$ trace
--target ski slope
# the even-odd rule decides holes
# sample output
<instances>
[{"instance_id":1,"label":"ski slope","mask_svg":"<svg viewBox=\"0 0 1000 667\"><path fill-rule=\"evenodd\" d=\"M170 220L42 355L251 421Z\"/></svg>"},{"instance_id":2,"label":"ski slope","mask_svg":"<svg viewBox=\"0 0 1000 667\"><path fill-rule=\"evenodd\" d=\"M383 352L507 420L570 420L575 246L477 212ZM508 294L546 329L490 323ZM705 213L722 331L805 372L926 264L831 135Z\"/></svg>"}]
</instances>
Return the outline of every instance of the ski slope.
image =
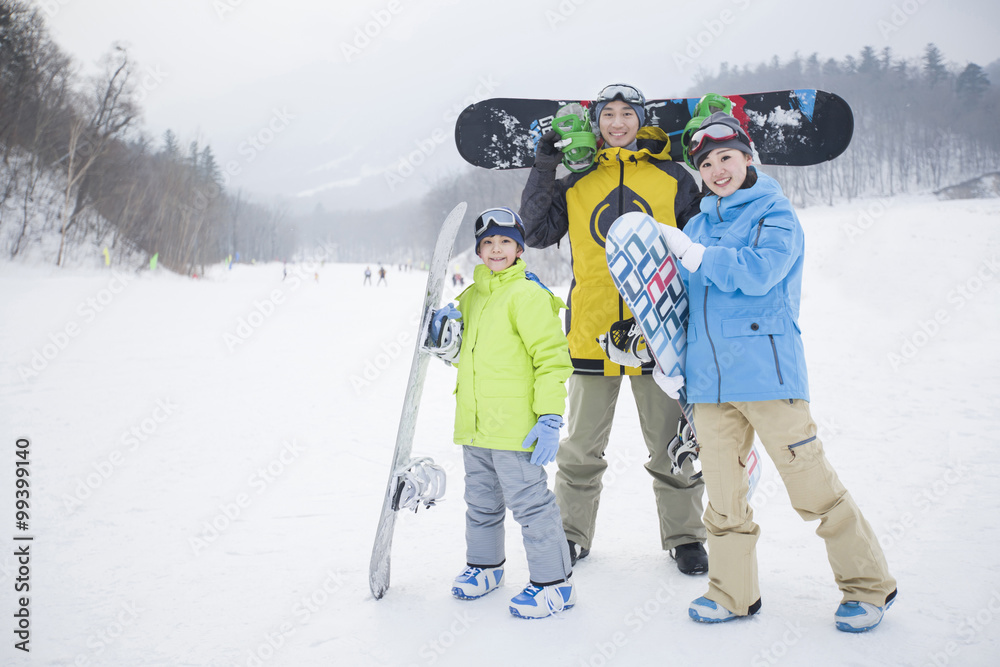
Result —
<instances>
[{"instance_id":1,"label":"ski slope","mask_svg":"<svg viewBox=\"0 0 1000 667\"><path fill-rule=\"evenodd\" d=\"M450 443L455 370L433 363L425 389L413 454L432 456L449 471L447 499L433 509L399 517L393 548L392 587L380 602L368 593L367 568L410 363L426 274L388 267L388 287L362 287L363 265L292 265L284 280L280 264L215 268L205 278L0 263L0 505L0 600L0 664L42 666L514 665L590 666L617 665L995 665L1000 651L1000 463L1000 350L996 331L1000 322L1000 200L951 202L911 196L802 210L808 251L801 321L811 376L812 406L829 457L880 537L901 592L878 629L855 637L834 630L833 614L840 599L814 525L799 520L767 460L755 504L763 608L759 616L720 626L697 625L687 618L687 603L705 592L706 578L682 576L658 545L657 522L637 416L626 385L618 407L593 552L575 571L579 602L574 610L544 621L511 618L506 603L528 580L518 525L508 516L508 565L506 589L473 603L452 599L449 583L465 564L460 450ZM30 442L29 530L15 529L15 474L18 437ZM15 592L20 574L14 537L30 535L29 593ZM18 611L29 611L29 654L15 648Z\"/></svg>"}]
</instances>

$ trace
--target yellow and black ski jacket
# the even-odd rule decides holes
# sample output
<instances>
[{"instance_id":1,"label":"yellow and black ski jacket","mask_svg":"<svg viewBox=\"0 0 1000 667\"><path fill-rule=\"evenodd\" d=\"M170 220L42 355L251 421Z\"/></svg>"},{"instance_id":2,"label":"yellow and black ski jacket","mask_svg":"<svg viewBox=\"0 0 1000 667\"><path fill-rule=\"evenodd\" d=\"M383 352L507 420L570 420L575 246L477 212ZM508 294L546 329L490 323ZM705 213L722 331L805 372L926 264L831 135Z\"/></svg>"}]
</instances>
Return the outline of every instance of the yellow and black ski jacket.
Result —
<instances>
[{"instance_id":1,"label":"yellow and black ski jacket","mask_svg":"<svg viewBox=\"0 0 1000 667\"><path fill-rule=\"evenodd\" d=\"M670 139L661 128L644 127L639 130L634 150L623 148L605 148L599 151L590 169L556 180L554 170L532 169L522 195L520 213L526 229L525 242L529 247L542 248L555 244L568 234L571 250L573 277L569 295L566 328L575 374L598 375L634 375L651 372L651 368L628 368L611 362L597 343L596 338L607 331L614 322L632 317L611 280L605 253L605 236L610 225L622 214L635 211L647 213L663 224L682 228L686 221L698 213L701 196L693 178L683 166L669 158Z\"/></svg>"}]
</instances>

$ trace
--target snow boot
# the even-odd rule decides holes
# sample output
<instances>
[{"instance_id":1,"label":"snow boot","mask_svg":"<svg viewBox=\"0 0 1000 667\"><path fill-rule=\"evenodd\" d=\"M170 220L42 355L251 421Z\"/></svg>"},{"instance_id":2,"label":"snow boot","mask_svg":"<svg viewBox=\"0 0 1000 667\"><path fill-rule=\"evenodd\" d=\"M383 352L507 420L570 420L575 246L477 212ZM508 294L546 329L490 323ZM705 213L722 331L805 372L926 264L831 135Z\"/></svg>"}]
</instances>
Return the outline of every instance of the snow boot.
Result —
<instances>
[{"instance_id":1,"label":"snow boot","mask_svg":"<svg viewBox=\"0 0 1000 667\"><path fill-rule=\"evenodd\" d=\"M835 614L835 622L837 629L845 632L858 633L870 630L879 625L885 612L894 602L897 593L895 589L887 598L883 608L870 603L855 601L849 601L841 604Z\"/></svg>"},{"instance_id":2,"label":"snow boot","mask_svg":"<svg viewBox=\"0 0 1000 667\"><path fill-rule=\"evenodd\" d=\"M702 596L693 601L689 607L689 617L696 621L706 623L718 623L731 621L745 616L737 615L717 603ZM746 616L754 615L761 609L761 602L758 598L758 601L751 605Z\"/></svg>"},{"instance_id":3,"label":"snow boot","mask_svg":"<svg viewBox=\"0 0 1000 667\"><path fill-rule=\"evenodd\" d=\"M671 552L671 554L675 561L680 572L687 575L693 575L704 574L708 572L708 562L707 553L703 545L697 542L676 546Z\"/></svg>"},{"instance_id":4,"label":"snow boot","mask_svg":"<svg viewBox=\"0 0 1000 667\"><path fill-rule=\"evenodd\" d=\"M585 558L590 553L590 549L580 547L579 552L577 551L578 545L571 540L567 540L571 559L571 565L575 566L578 560Z\"/></svg>"},{"instance_id":5,"label":"snow boot","mask_svg":"<svg viewBox=\"0 0 1000 667\"><path fill-rule=\"evenodd\" d=\"M571 580L545 585L537 585L531 582L518 595L511 599L509 608L512 615L519 618L534 619L545 618L559 612L567 610L573 607L576 601L575 588Z\"/></svg>"},{"instance_id":6,"label":"snow boot","mask_svg":"<svg viewBox=\"0 0 1000 667\"><path fill-rule=\"evenodd\" d=\"M504 572L503 563L497 566L491 567L468 566L453 582L452 593L456 598L469 600L483 597L504 583Z\"/></svg>"}]
</instances>

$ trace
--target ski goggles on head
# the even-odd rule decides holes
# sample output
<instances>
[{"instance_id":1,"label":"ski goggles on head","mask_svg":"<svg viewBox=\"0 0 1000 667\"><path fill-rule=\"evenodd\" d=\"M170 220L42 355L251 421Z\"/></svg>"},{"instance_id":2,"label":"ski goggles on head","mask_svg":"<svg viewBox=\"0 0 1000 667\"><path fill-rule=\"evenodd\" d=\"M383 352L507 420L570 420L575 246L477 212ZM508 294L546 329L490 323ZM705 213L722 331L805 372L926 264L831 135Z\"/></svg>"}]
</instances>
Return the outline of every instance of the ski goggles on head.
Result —
<instances>
[{"instance_id":1,"label":"ski goggles on head","mask_svg":"<svg viewBox=\"0 0 1000 667\"><path fill-rule=\"evenodd\" d=\"M608 102L619 99L629 104L644 105L645 101L644 95L635 87L625 84L615 84L607 86L601 90L597 97L596 102Z\"/></svg>"},{"instance_id":2,"label":"ski goggles on head","mask_svg":"<svg viewBox=\"0 0 1000 667\"><path fill-rule=\"evenodd\" d=\"M694 133L690 140L688 150L688 155L693 155L702 149L706 141L721 142L736 139L749 146L748 140L744 137L742 132L727 125L717 122Z\"/></svg>"},{"instance_id":3,"label":"ski goggles on head","mask_svg":"<svg viewBox=\"0 0 1000 667\"><path fill-rule=\"evenodd\" d=\"M495 208L493 209L488 209L479 215L475 222L475 236L478 238L483 235L486 230L491 227L500 227L515 228L524 237L524 231L523 225L519 217L511 209L505 208Z\"/></svg>"}]
</instances>

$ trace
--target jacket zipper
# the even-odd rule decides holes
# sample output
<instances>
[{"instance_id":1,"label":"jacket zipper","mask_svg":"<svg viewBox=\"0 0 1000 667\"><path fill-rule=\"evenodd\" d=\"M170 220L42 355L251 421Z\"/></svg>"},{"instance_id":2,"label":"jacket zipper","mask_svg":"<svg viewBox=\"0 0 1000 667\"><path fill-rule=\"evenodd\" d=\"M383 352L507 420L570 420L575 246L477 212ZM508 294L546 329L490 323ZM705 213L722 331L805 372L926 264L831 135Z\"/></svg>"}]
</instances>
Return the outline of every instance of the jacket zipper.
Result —
<instances>
[{"instance_id":1,"label":"jacket zipper","mask_svg":"<svg viewBox=\"0 0 1000 667\"><path fill-rule=\"evenodd\" d=\"M713 354L713 360L716 366L718 379L717 383L717 403L721 405L721 368L719 364L715 347L710 332L708 320L707 302L709 294L709 286L705 286L705 294L703 306L703 316L705 324L705 332L711 347Z\"/></svg>"},{"instance_id":2,"label":"jacket zipper","mask_svg":"<svg viewBox=\"0 0 1000 667\"><path fill-rule=\"evenodd\" d=\"M755 249L758 245L760 235L761 235L764 218L760 218L762 219L758 223L758 229L753 246Z\"/></svg>"},{"instance_id":3,"label":"jacket zipper","mask_svg":"<svg viewBox=\"0 0 1000 667\"><path fill-rule=\"evenodd\" d=\"M773 334L769 334L770 345L771 345L778 379L780 386L784 384L779 361L776 345ZM757 234L754 241L753 247L756 248L758 244L765 218L761 218L758 223Z\"/></svg>"},{"instance_id":4,"label":"jacket zipper","mask_svg":"<svg viewBox=\"0 0 1000 667\"><path fill-rule=\"evenodd\" d=\"M771 345L775 363L776 370L780 386L784 384L777 352L776 346L773 335L769 334L770 343Z\"/></svg>"},{"instance_id":5,"label":"jacket zipper","mask_svg":"<svg viewBox=\"0 0 1000 667\"><path fill-rule=\"evenodd\" d=\"M625 166L619 151L618 158L620 171L618 193L618 216L623 215L624 199L624 173ZM624 300L620 294L618 295L619 317L619 321L624 320L624 311L625 307ZM625 366L619 364L619 376L626 376Z\"/></svg>"},{"instance_id":6,"label":"jacket zipper","mask_svg":"<svg viewBox=\"0 0 1000 667\"><path fill-rule=\"evenodd\" d=\"M721 368L718 361L716 348L712 339L709 326L708 319L707 303L709 295L709 286L706 284L703 308L703 314L705 325L706 338L708 338L713 355L713 360L715 364L717 372L717 404L721 404ZM719 197L716 204L717 216L721 224L723 221L721 214L721 197Z\"/></svg>"}]
</instances>

